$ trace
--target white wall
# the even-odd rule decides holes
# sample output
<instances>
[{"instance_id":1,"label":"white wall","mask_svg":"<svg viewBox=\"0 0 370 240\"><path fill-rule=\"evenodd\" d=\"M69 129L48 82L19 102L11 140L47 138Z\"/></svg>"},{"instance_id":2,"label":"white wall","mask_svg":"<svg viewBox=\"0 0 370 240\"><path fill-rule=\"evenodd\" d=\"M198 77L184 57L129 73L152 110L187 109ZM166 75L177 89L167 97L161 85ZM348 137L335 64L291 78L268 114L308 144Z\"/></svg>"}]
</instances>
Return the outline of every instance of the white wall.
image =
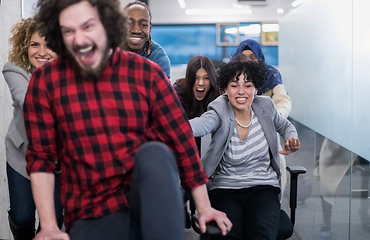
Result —
<instances>
[{"instance_id":1,"label":"white wall","mask_svg":"<svg viewBox=\"0 0 370 240\"><path fill-rule=\"evenodd\" d=\"M369 78L366 74L370 61L370 49L369 44L370 30L368 26L370 18L367 12L370 6L370 2L366 0L340 1L331 0L308 0L279 21L280 25L279 46L279 67L284 77L284 84L293 103L291 117L323 135L370 160L370 128L368 124L370 117L369 105L370 97L368 93L370 87Z\"/></svg>"},{"instance_id":2,"label":"white wall","mask_svg":"<svg viewBox=\"0 0 370 240\"><path fill-rule=\"evenodd\" d=\"M10 239L11 234L8 225L7 214L7 210L9 206L8 194L6 176L5 168L6 166L5 145L4 141L8 125L9 125L12 115L12 103L10 93L7 85L2 74L0 74L0 109L1 107L0 116L0 239ZM21 21L21 0L1 0L0 11L0 66L1 70L5 62L6 62L9 48L8 41L11 26L16 22Z\"/></svg>"}]
</instances>

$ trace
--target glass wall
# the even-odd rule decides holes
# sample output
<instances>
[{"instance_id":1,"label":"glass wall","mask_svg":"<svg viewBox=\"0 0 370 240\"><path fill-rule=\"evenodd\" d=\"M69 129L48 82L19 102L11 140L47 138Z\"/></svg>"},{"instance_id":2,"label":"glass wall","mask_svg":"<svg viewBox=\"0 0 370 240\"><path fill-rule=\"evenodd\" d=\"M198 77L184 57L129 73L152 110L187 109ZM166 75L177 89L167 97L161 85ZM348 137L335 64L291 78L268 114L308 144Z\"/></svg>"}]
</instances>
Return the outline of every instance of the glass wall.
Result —
<instances>
[{"instance_id":1,"label":"glass wall","mask_svg":"<svg viewBox=\"0 0 370 240\"><path fill-rule=\"evenodd\" d=\"M370 111L368 111L370 80L367 73L370 61L370 31L367 26L370 18L366 11L370 6L370 2L365 0L336 1L308 0L299 6L279 21L279 69L283 77L284 85L293 103L290 118L297 128L301 142L301 150L287 157L287 165L304 165L308 173L300 177L298 193L299 203L297 211L296 230L302 239L370 239L369 163L370 157ZM289 209L287 198L283 197L283 208Z\"/></svg>"}]
</instances>

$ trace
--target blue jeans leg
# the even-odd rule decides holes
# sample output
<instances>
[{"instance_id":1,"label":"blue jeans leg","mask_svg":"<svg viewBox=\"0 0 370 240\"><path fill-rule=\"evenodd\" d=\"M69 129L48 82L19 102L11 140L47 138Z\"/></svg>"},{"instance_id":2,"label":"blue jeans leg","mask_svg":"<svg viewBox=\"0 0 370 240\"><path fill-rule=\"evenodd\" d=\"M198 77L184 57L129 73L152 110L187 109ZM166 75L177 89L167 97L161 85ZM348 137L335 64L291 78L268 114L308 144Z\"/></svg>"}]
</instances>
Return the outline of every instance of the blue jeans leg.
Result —
<instances>
[{"instance_id":1,"label":"blue jeans leg","mask_svg":"<svg viewBox=\"0 0 370 240\"><path fill-rule=\"evenodd\" d=\"M36 207L33 198L30 180L24 177L16 171L7 163L7 170L8 184L10 203L10 207L9 214L15 224L19 226L22 226L30 221L35 217L35 213ZM55 205L56 217L58 221L62 220L63 216L63 208L61 204L60 193L60 178L58 173L55 177L55 196L54 194L55 201Z\"/></svg>"},{"instance_id":2,"label":"blue jeans leg","mask_svg":"<svg viewBox=\"0 0 370 240\"><path fill-rule=\"evenodd\" d=\"M8 183L10 202L10 207L9 214L15 224L19 226L23 226L35 217L35 210L36 210L32 194L31 185L30 180L24 177L17 172L7 163L7 171Z\"/></svg>"}]
</instances>

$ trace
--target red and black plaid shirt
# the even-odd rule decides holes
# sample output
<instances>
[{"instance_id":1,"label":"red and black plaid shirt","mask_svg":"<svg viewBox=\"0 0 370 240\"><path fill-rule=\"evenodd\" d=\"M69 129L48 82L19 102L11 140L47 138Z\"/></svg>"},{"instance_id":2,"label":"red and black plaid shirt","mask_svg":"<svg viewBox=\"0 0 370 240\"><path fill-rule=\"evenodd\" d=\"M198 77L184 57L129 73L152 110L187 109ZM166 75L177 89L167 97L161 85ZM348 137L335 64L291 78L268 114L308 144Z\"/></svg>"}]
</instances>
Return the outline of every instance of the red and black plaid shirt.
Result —
<instances>
[{"instance_id":1,"label":"red and black plaid shirt","mask_svg":"<svg viewBox=\"0 0 370 240\"><path fill-rule=\"evenodd\" d=\"M158 65L135 54L122 51L117 48L112 55L100 77L95 81L84 79L72 66L70 61L58 59L38 69L33 73L26 96L24 107L24 114L26 130L29 141L27 156L27 172L46 172L53 173L56 168L55 159L59 161L61 169L61 192L62 202L65 209L65 223L68 230L77 219L99 217L129 207L124 192L130 184L135 153L142 144L149 141L160 141L166 143L178 157L178 168L183 188L189 190L207 182L207 177L201 167L193 135L185 113L170 83Z\"/></svg>"}]
</instances>

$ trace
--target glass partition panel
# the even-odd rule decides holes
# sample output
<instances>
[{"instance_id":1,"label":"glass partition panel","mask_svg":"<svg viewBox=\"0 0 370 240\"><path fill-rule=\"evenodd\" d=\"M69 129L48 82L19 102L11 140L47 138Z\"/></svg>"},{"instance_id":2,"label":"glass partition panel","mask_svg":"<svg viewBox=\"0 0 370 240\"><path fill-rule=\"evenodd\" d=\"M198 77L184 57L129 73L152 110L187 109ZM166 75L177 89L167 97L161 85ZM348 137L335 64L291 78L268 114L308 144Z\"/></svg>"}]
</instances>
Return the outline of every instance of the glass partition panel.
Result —
<instances>
[{"instance_id":1,"label":"glass partition panel","mask_svg":"<svg viewBox=\"0 0 370 240\"><path fill-rule=\"evenodd\" d=\"M204 24L182 25L154 25L151 33L152 39L160 44L164 49L168 55L171 61L171 65L182 65L186 64L190 58L196 55L205 55L216 62L220 62L224 60L230 59L235 52L238 44L234 46L237 41L237 29L239 29L240 42L247 39L252 39L258 42L261 40L261 24L253 22L245 23L243 23L222 25L225 29L217 33L217 28L216 24ZM261 46L262 50L269 65L278 65L278 46ZM217 34L221 34L220 38L224 38L229 43L224 46L216 45Z\"/></svg>"},{"instance_id":2,"label":"glass partition panel","mask_svg":"<svg viewBox=\"0 0 370 240\"><path fill-rule=\"evenodd\" d=\"M211 59L222 60L222 47L216 45L216 25L168 25L166 26L153 26L151 35L153 40L159 43L164 48L170 59L172 65L176 65L187 64L191 57L198 55L204 55Z\"/></svg>"},{"instance_id":3,"label":"glass partition panel","mask_svg":"<svg viewBox=\"0 0 370 240\"><path fill-rule=\"evenodd\" d=\"M216 44L219 46L238 46L240 42L239 25L239 23L233 23L235 24L229 23L226 24L218 23L216 25Z\"/></svg>"},{"instance_id":4,"label":"glass partition panel","mask_svg":"<svg viewBox=\"0 0 370 240\"><path fill-rule=\"evenodd\" d=\"M261 45L273 46L277 46L278 45L279 35L279 24L277 23L262 23L261 40Z\"/></svg>"},{"instance_id":5,"label":"glass partition panel","mask_svg":"<svg viewBox=\"0 0 370 240\"><path fill-rule=\"evenodd\" d=\"M297 213L296 230L302 239L368 239L370 235L370 210L369 187L370 169L369 165L370 155L370 111L368 111L370 81L367 73L370 62L370 46L367 41L370 37L370 31L367 26L370 16L366 11L370 6L370 2L365 0L340 1L309 0L300 5L279 21L279 68L282 74L285 87L293 103L292 111L290 117L299 130L302 148L296 153L287 157L287 164L302 165L307 168L307 175L300 179L299 195L311 194L298 206ZM285 196L282 201L283 207L287 207Z\"/></svg>"},{"instance_id":6,"label":"glass partition panel","mask_svg":"<svg viewBox=\"0 0 370 240\"><path fill-rule=\"evenodd\" d=\"M357 156L352 154L349 150L325 137L295 120L290 119L297 129L301 144L300 150L293 154L286 156L286 162L287 166L304 166L307 170L307 174L299 176L298 185L298 206L296 212L296 224L295 228L301 239L348 239L349 233L350 196L351 192L351 171L353 164L357 164L358 160ZM282 204L283 208L289 212L289 177L288 183L283 195Z\"/></svg>"},{"instance_id":7,"label":"glass partition panel","mask_svg":"<svg viewBox=\"0 0 370 240\"><path fill-rule=\"evenodd\" d=\"M368 239L370 235L370 209L369 186L370 169L369 165L370 157L370 127L369 123L370 117L369 105L370 101L370 96L369 92L370 86L370 82L368 72L370 61L370 46L367 40L370 39L370 32L367 26L370 20L370 16L367 11L370 7L370 2L362 0L353 0L353 79L353 109L352 114L353 126L352 130L353 148L353 152L359 154L358 161L358 165L353 168L357 171L353 174L352 185L351 216L350 239Z\"/></svg>"}]
</instances>

